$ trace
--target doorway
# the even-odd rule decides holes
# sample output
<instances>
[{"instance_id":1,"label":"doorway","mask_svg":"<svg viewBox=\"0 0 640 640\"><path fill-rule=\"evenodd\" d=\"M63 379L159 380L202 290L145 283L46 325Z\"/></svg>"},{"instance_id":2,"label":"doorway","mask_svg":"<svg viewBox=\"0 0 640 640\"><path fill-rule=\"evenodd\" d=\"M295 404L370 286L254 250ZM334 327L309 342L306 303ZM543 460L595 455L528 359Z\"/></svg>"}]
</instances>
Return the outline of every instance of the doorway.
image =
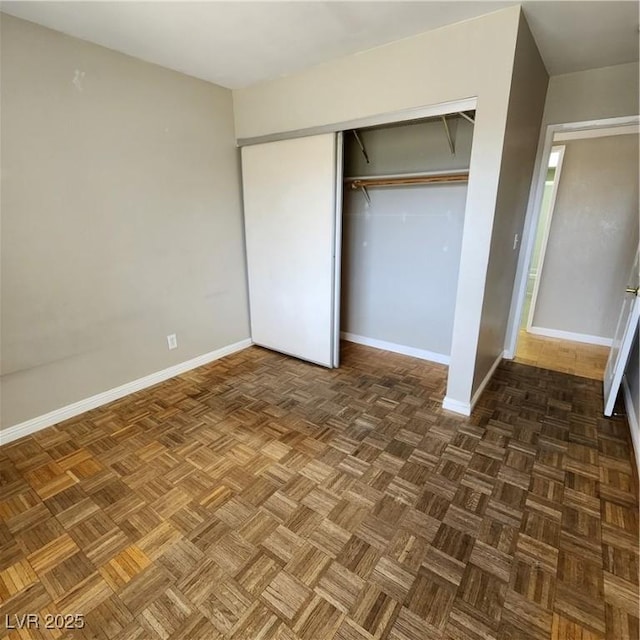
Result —
<instances>
[{"instance_id":1,"label":"doorway","mask_svg":"<svg viewBox=\"0 0 640 640\"><path fill-rule=\"evenodd\" d=\"M547 133L546 160L539 172L536 222L529 231L529 264L524 285L517 334L516 361L581 376L602 380L619 312L619 293L638 246L637 212L638 208L638 126L601 126L571 131L556 130Z\"/></svg>"},{"instance_id":2,"label":"doorway","mask_svg":"<svg viewBox=\"0 0 640 640\"><path fill-rule=\"evenodd\" d=\"M520 323L521 329L526 331L532 326L536 300L540 282L541 269L548 240L550 227L562 169L562 164L565 148L563 144L552 148L547 167L544 185L544 192L539 215L530 267L527 278L526 296Z\"/></svg>"}]
</instances>

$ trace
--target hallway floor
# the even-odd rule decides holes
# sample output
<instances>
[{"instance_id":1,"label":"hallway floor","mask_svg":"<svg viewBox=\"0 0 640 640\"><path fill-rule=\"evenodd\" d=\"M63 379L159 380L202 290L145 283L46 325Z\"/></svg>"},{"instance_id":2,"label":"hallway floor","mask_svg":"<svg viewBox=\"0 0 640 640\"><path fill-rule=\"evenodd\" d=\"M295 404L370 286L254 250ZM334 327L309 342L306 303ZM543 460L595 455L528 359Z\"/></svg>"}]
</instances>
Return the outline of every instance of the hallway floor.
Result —
<instances>
[{"instance_id":1,"label":"hallway floor","mask_svg":"<svg viewBox=\"0 0 640 640\"><path fill-rule=\"evenodd\" d=\"M525 329L521 329L519 333L515 361L520 363L602 381L609 353L609 347L594 345L551 338L528 333Z\"/></svg>"}]
</instances>

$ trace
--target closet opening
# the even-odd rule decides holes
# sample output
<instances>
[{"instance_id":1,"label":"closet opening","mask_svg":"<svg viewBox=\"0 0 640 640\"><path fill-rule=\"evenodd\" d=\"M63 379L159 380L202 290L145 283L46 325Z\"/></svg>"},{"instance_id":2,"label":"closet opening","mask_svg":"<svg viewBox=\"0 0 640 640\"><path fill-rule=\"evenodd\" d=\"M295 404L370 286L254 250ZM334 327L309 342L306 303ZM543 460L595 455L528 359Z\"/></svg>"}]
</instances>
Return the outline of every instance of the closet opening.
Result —
<instances>
[{"instance_id":1,"label":"closet opening","mask_svg":"<svg viewBox=\"0 0 640 640\"><path fill-rule=\"evenodd\" d=\"M344 131L343 168L340 333L341 339L448 365L450 358L468 179L474 128L475 111L466 111L411 121Z\"/></svg>"}]
</instances>

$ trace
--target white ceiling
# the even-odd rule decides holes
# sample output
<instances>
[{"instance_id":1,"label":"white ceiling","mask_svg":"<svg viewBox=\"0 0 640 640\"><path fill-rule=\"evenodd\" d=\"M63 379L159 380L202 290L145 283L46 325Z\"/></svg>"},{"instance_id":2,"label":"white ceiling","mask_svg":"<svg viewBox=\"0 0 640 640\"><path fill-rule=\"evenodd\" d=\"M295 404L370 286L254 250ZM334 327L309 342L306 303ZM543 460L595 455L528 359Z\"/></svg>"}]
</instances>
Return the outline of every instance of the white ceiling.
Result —
<instances>
[{"instance_id":1,"label":"white ceiling","mask_svg":"<svg viewBox=\"0 0 640 640\"><path fill-rule=\"evenodd\" d=\"M13 1L0 3L1 11L169 68L231 88L238 88L292 73L311 66L456 22L469 19L516 4L512 2L459 1L315 2L226 2L177 0L170 2L38 2ZM547 0L521 3L548 70L552 75L638 60L638 2Z\"/></svg>"}]
</instances>

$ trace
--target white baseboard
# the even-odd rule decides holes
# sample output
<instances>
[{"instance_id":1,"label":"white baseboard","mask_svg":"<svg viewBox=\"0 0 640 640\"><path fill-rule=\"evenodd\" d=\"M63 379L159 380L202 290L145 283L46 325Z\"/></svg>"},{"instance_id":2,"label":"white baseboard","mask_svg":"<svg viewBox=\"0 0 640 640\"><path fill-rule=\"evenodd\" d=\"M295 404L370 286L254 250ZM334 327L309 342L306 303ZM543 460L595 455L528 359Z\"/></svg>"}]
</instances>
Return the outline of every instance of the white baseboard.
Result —
<instances>
[{"instance_id":1,"label":"white baseboard","mask_svg":"<svg viewBox=\"0 0 640 640\"><path fill-rule=\"evenodd\" d=\"M252 345L252 339L247 339L205 354L154 373L101 393L95 395L0 431L0 446L81 414L85 412L144 389L233 353L240 351Z\"/></svg>"},{"instance_id":2,"label":"white baseboard","mask_svg":"<svg viewBox=\"0 0 640 640\"><path fill-rule=\"evenodd\" d=\"M612 344L612 339L592 335L569 332L553 329L531 326L526 330L531 334L571 341L610 347Z\"/></svg>"},{"instance_id":3,"label":"white baseboard","mask_svg":"<svg viewBox=\"0 0 640 640\"><path fill-rule=\"evenodd\" d=\"M444 398L442 406L446 410L463 415L468 416L471 414L471 404L468 402L463 402L450 398L448 396Z\"/></svg>"},{"instance_id":4,"label":"white baseboard","mask_svg":"<svg viewBox=\"0 0 640 640\"><path fill-rule=\"evenodd\" d=\"M447 397L444 398L442 407L447 410L467 416L469 416L480 397L493 376L505 354L504 350L498 356L485 377L474 394L470 402L464 402Z\"/></svg>"},{"instance_id":5,"label":"white baseboard","mask_svg":"<svg viewBox=\"0 0 640 640\"><path fill-rule=\"evenodd\" d=\"M640 476L640 427L639 418L634 407L631 392L626 375L624 375L622 381L623 394L632 440L638 473Z\"/></svg>"},{"instance_id":6,"label":"white baseboard","mask_svg":"<svg viewBox=\"0 0 640 640\"><path fill-rule=\"evenodd\" d=\"M340 337L347 341L379 349L410 356L420 359L438 363L448 365L450 361L450 357L446 355L426 350L370 338L347 332L341 332Z\"/></svg>"},{"instance_id":7,"label":"white baseboard","mask_svg":"<svg viewBox=\"0 0 640 640\"><path fill-rule=\"evenodd\" d=\"M501 362L504 357L504 350L497 357L490 369L474 394L471 400L471 409L472 411L482 394L492 378L497 368Z\"/></svg>"}]
</instances>

